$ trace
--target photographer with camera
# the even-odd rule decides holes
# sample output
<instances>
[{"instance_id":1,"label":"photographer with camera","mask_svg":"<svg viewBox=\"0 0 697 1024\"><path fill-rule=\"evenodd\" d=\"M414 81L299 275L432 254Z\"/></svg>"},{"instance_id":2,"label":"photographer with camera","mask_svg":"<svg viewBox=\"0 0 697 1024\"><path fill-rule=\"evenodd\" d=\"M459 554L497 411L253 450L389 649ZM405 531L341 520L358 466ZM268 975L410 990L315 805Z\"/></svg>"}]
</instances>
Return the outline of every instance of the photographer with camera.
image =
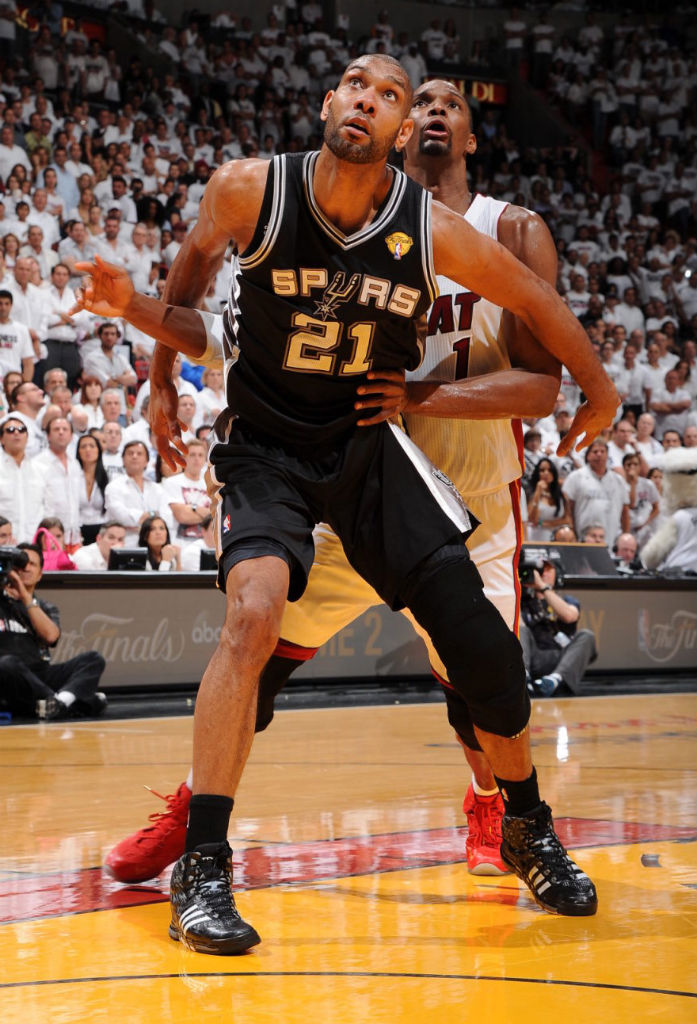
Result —
<instances>
[{"instance_id":1,"label":"photographer with camera","mask_svg":"<svg viewBox=\"0 0 697 1024\"><path fill-rule=\"evenodd\" d=\"M534 566L523 558L519 569L522 587L521 618L519 635L528 681L528 688L533 696L551 696L563 685L575 692L589 664L597 655L594 633L586 629L576 631L581 607L574 597L561 595L556 589L556 568L550 561L542 560Z\"/></svg>"},{"instance_id":2,"label":"photographer with camera","mask_svg":"<svg viewBox=\"0 0 697 1024\"><path fill-rule=\"evenodd\" d=\"M35 597L34 591L42 576L43 556L38 545L23 543L15 547L0 547L0 683L0 708L25 717L36 716L50 720L99 715L103 712L107 703L105 695L96 690L105 666L104 658L95 651L85 652L63 663L53 664L49 661L49 649L57 644L61 633L58 609L53 605Z\"/></svg>"}]
</instances>

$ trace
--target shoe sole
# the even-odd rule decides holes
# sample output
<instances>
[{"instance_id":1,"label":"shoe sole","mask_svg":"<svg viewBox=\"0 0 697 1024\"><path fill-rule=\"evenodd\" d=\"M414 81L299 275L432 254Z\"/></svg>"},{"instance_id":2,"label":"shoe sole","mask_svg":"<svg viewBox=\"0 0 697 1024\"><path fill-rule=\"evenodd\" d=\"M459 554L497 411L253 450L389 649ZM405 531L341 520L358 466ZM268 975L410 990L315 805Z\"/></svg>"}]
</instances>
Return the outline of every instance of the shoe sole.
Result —
<instances>
[{"instance_id":1,"label":"shoe sole","mask_svg":"<svg viewBox=\"0 0 697 1024\"><path fill-rule=\"evenodd\" d=\"M511 870L525 885L537 905L542 909L551 914L559 916L568 916L577 917L594 916L597 912L598 906L597 899L592 903L585 905L570 905L564 908L548 904L540 897L535 892L531 887L525 877L515 864L506 861L505 856L502 849L501 855L503 862L509 864Z\"/></svg>"},{"instance_id":2,"label":"shoe sole","mask_svg":"<svg viewBox=\"0 0 697 1024\"><path fill-rule=\"evenodd\" d=\"M169 864L155 872L145 875L133 873L128 873L124 874L119 868L113 866L105 861L104 868L109 875L115 880L121 883L128 884L140 884L148 881L157 879Z\"/></svg>"},{"instance_id":3,"label":"shoe sole","mask_svg":"<svg viewBox=\"0 0 697 1024\"><path fill-rule=\"evenodd\" d=\"M235 955L243 953L261 942L261 938L253 927L249 926L246 936L239 936L233 939L207 940L199 936L188 935L181 930L175 922L171 922L168 929L170 938L179 942L188 949L195 952L213 955Z\"/></svg>"},{"instance_id":4,"label":"shoe sole","mask_svg":"<svg viewBox=\"0 0 697 1024\"><path fill-rule=\"evenodd\" d=\"M500 876L512 873L509 867L500 868L495 864L488 862L470 867L468 865L468 873L477 876Z\"/></svg>"}]
</instances>

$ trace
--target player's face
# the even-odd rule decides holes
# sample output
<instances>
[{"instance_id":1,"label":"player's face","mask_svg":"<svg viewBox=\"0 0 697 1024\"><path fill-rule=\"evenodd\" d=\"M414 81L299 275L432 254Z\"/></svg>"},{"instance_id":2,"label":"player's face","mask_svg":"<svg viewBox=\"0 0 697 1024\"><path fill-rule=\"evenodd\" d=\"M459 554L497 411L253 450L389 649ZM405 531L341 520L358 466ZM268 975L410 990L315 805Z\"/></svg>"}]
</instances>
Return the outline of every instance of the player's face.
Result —
<instances>
[{"instance_id":1,"label":"player's face","mask_svg":"<svg viewBox=\"0 0 697 1024\"><path fill-rule=\"evenodd\" d=\"M386 159L392 147L402 149L411 132L411 121L405 118L410 89L407 76L395 63L367 55L354 61L345 72L336 90L326 95L321 116L326 123L324 141L334 156L349 163L365 164L378 163Z\"/></svg>"},{"instance_id":2,"label":"player's face","mask_svg":"<svg viewBox=\"0 0 697 1024\"><path fill-rule=\"evenodd\" d=\"M472 131L471 117L465 100L452 84L442 80L432 80L421 85L415 92L410 115L414 122L414 133L406 147L406 156L408 161L418 162L420 156L443 157L452 156L454 160L460 160L463 156L476 150L476 138Z\"/></svg>"}]
</instances>

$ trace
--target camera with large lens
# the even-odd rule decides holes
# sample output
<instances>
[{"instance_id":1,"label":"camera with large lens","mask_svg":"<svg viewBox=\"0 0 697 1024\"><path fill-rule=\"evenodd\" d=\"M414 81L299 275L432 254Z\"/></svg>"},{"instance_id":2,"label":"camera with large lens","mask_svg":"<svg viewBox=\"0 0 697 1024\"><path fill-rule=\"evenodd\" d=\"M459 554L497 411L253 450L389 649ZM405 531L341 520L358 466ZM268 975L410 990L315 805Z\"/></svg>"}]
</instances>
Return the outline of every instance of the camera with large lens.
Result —
<instances>
[{"instance_id":1,"label":"camera with large lens","mask_svg":"<svg viewBox=\"0 0 697 1024\"><path fill-rule=\"evenodd\" d=\"M556 550L551 550L544 547L529 547L527 545L522 548L518 564L518 573L520 582L523 588L532 588L534 584L534 572L537 571L541 575L545 565L551 565L555 568L556 576L555 587L562 587L564 582L560 555ZM532 591L523 589L523 596Z\"/></svg>"},{"instance_id":2,"label":"camera with large lens","mask_svg":"<svg viewBox=\"0 0 697 1024\"><path fill-rule=\"evenodd\" d=\"M0 546L0 587L4 587L8 581L9 573L14 570L18 570L24 568L28 563L29 559L26 551L12 546Z\"/></svg>"}]
</instances>

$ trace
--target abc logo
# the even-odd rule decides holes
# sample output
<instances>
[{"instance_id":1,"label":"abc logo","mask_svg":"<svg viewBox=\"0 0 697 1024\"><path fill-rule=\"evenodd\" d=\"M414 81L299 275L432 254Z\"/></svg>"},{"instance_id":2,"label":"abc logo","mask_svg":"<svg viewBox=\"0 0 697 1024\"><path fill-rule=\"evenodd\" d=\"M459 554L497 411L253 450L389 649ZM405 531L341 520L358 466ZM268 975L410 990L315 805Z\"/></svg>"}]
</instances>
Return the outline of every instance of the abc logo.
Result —
<instances>
[{"instance_id":1,"label":"abc logo","mask_svg":"<svg viewBox=\"0 0 697 1024\"><path fill-rule=\"evenodd\" d=\"M213 645L219 641L220 633L220 626L214 628L209 625L206 619L205 613L201 613L194 622L192 629L192 642L197 645L202 644Z\"/></svg>"}]
</instances>

